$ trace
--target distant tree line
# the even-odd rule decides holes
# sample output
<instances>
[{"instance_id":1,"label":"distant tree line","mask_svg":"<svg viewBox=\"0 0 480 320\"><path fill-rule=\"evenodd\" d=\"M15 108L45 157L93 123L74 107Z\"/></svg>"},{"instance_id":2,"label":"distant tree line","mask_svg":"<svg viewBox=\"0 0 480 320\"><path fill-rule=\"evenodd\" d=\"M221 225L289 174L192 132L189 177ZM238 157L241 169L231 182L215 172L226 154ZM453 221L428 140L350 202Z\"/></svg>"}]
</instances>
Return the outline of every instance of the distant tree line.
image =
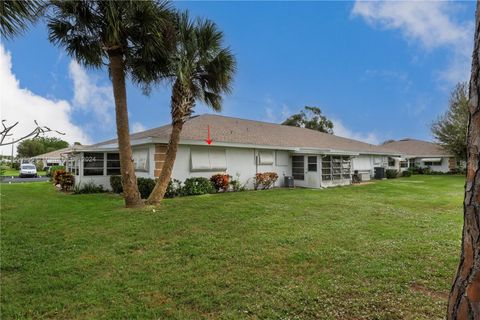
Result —
<instances>
[{"instance_id":1,"label":"distant tree line","mask_svg":"<svg viewBox=\"0 0 480 320\"><path fill-rule=\"evenodd\" d=\"M69 146L68 142L54 137L45 137L36 137L32 139L27 139L20 142L17 147L17 156L27 158L36 156L42 154L65 148Z\"/></svg>"}]
</instances>

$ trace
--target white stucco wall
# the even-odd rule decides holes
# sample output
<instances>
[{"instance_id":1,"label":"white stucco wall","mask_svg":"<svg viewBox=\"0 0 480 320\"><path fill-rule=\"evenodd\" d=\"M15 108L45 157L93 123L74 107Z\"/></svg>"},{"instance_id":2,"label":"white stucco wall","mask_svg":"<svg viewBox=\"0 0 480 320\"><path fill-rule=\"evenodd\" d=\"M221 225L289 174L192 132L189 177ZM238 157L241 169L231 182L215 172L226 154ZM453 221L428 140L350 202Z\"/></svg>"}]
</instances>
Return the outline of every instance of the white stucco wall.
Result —
<instances>
[{"instance_id":1,"label":"white stucco wall","mask_svg":"<svg viewBox=\"0 0 480 320\"><path fill-rule=\"evenodd\" d=\"M272 165L260 165L256 166L256 156L260 150L243 148L227 148L211 146L204 146L200 147L196 146L193 148L218 148L226 151L226 155L227 169L224 171L236 179L238 174L242 185L244 184L249 188L253 188L253 179L256 172L276 172L279 177L275 186L283 186L284 175L291 175L291 168L290 163L287 165L277 165L277 160L276 153L281 153L288 155L288 151L274 150L268 150L272 155L274 160ZM173 170L172 177L181 181L191 177L202 177L209 178L213 175L222 172L217 170L211 171L191 171L191 162L190 154L191 146L181 145L178 149L177 156Z\"/></svg>"},{"instance_id":2,"label":"white stucco wall","mask_svg":"<svg viewBox=\"0 0 480 320\"><path fill-rule=\"evenodd\" d=\"M256 172L276 172L279 178L274 186L279 187L284 186L284 176L292 176L292 152L283 150L206 146L198 146L180 145L177 152L177 155L172 174L172 178L183 181L188 178L195 177L203 177L208 178L217 173L226 173L230 175L235 179L240 178L241 184L249 188L253 188L254 177ZM192 170L191 159L191 149L200 150L225 150L226 170L218 170L198 171ZM360 155L352 158L351 172L357 170L367 176L373 177L374 173L374 167L379 166L388 168L388 156L366 155ZM312 173L306 173L306 180L302 181L296 181L294 185L308 187L324 187L349 184L351 180L325 181L321 180L322 165L321 160L321 156L317 154L318 158L317 166L319 171ZM82 185L90 182L97 185L101 185L106 189L111 189L110 184L110 176L105 175L101 176L83 176L83 164L80 160L80 175L76 176L76 185ZM148 172L136 171L137 177L154 178L155 162L155 145L151 144L132 148L136 150L142 149L147 150L148 156ZM273 164L257 164L259 153L270 153L273 160ZM446 167L448 171L448 159L446 159ZM315 183L309 181L316 178ZM313 177L313 173L318 176ZM79 157L83 157L82 153Z\"/></svg>"},{"instance_id":3,"label":"white stucco wall","mask_svg":"<svg viewBox=\"0 0 480 320\"><path fill-rule=\"evenodd\" d=\"M433 171L443 172L445 173L450 171L449 168L449 158L447 157L443 157L441 161L441 165L437 166L427 166ZM421 160L424 158L416 158L415 160L415 164L419 167L423 168L427 167L423 161ZM423 157L426 158L431 158L429 157ZM431 157L434 158L436 157Z\"/></svg>"},{"instance_id":4,"label":"white stucco wall","mask_svg":"<svg viewBox=\"0 0 480 320\"><path fill-rule=\"evenodd\" d=\"M370 155L366 155L362 154L353 158L352 165L352 172L356 170L364 177L368 174L370 174L370 178L374 178L374 167L383 167L386 169L391 169L400 170L400 161L395 159L395 166L388 166L388 162L389 156Z\"/></svg>"}]
</instances>

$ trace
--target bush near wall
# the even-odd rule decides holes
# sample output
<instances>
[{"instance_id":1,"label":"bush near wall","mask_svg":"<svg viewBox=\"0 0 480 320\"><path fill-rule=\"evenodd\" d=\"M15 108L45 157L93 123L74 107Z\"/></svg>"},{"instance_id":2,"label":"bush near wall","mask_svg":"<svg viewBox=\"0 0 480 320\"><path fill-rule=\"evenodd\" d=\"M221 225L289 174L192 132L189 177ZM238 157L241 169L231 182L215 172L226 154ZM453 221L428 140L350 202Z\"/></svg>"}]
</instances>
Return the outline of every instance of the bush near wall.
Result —
<instances>
[{"instance_id":1,"label":"bush near wall","mask_svg":"<svg viewBox=\"0 0 480 320\"><path fill-rule=\"evenodd\" d=\"M265 172L263 173L257 173L255 176L254 185L254 189L258 191L258 188L267 189L273 186L277 180L278 178L278 174L274 172Z\"/></svg>"},{"instance_id":2,"label":"bush near wall","mask_svg":"<svg viewBox=\"0 0 480 320\"><path fill-rule=\"evenodd\" d=\"M113 192L119 194L123 192L123 189L122 180L121 176L110 176L110 185L112 189Z\"/></svg>"},{"instance_id":3,"label":"bush near wall","mask_svg":"<svg viewBox=\"0 0 480 320\"><path fill-rule=\"evenodd\" d=\"M55 171L60 170L66 171L65 170L65 166L51 166L48 172L48 175L52 177L54 177Z\"/></svg>"},{"instance_id":4,"label":"bush near wall","mask_svg":"<svg viewBox=\"0 0 480 320\"><path fill-rule=\"evenodd\" d=\"M401 175L403 176L401 177L410 177L412 175L411 171L407 170L405 171L403 171Z\"/></svg>"},{"instance_id":5,"label":"bush near wall","mask_svg":"<svg viewBox=\"0 0 480 320\"><path fill-rule=\"evenodd\" d=\"M60 185L60 187L62 191L68 191L72 190L75 184L75 180L73 175L71 173L67 172L64 170L56 170L54 173L53 180L55 185Z\"/></svg>"},{"instance_id":6,"label":"bush near wall","mask_svg":"<svg viewBox=\"0 0 480 320\"><path fill-rule=\"evenodd\" d=\"M54 184L55 185L59 185L60 183L61 176L66 173L66 171L62 169L56 169L52 174L52 180Z\"/></svg>"},{"instance_id":7,"label":"bush near wall","mask_svg":"<svg viewBox=\"0 0 480 320\"><path fill-rule=\"evenodd\" d=\"M76 194L86 194L101 193L105 192L102 185L97 185L92 182L89 182L80 186L76 186L73 191L75 195Z\"/></svg>"},{"instance_id":8,"label":"bush near wall","mask_svg":"<svg viewBox=\"0 0 480 320\"><path fill-rule=\"evenodd\" d=\"M209 179L201 177L194 177L190 178L187 178L184 183L184 185L182 189L182 195L200 195L205 194L212 193L216 190L213 186L213 185Z\"/></svg>"},{"instance_id":9,"label":"bush near wall","mask_svg":"<svg viewBox=\"0 0 480 320\"><path fill-rule=\"evenodd\" d=\"M177 197L182 195L182 185L181 181L176 179L171 179L173 180L170 180L165 194L165 198L172 198Z\"/></svg>"},{"instance_id":10,"label":"bush near wall","mask_svg":"<svg viewBox=\"0 0 480 320\"><path fill-rule=\"evenodd\" d=\"M387 179L390 179L397 178L398 174L398 171L394 169L387 169L386 171L386 175Z\"/></svg>"},{"instance_id":11,"label":"bush near wall","mask_svg":"<svg viewBox=\"0 0 480 320\"><path fill-rule=\"evenodd\" d=\"M137 184L142 198L148 198L154 187L157 181L149 178L137 178ZM179 180L174 179L169 182L165 195L166 198L171 198L176 197L181 195L182 190L181 183ZM123 192L122 180L121 176L110 176L110 185L113 192L119 194Z\"/></svg>"},{"instance_id":12,"label":"bush near wall","mask_svg":"<svg viewBox=\"0 0 480 320\"><path fill-rule=\"evenodd\" d=\"M147 199L153 190L155 186L156 182L154 179L147 178L143 178L139 177L141 178L137 178L137 183L140 194L142 199Z\"/></svg>"},{"instance_id":13,"label":"bush near wall","mask_svg":"<svg viewBox=\"0 0 480 320\"><path fill-rule=\"evenodd\" d=\"M212 181L213 186L217 192L223 191L224 192L228 191L230 184L230 179L231 179L230 175L226 174L214 174L210 179L211 183Z\"/></svg>"}]
</instances>

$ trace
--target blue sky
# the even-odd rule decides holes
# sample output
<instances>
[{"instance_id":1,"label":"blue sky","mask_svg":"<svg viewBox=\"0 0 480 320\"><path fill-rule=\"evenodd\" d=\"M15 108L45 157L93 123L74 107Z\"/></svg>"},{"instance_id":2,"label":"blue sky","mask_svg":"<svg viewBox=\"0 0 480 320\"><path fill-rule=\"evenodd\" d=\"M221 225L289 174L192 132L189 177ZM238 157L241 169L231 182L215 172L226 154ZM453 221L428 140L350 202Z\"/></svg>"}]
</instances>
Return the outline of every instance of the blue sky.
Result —
<instances>
[{"instance_id":1,"label":"blue sky","mask_svg":"<svg viewBox=\"0 0 480 320\"><path fill-rule=\"evenodd\" d=\"M449 93L457 81L468 80L475 2L409 2L403 3L381 2L175 2L174 6L180 9L188 9L192 15L213 19L225 33L225 40L237 57L238 66L233 93L226 97L222 114L231 116L275 122L280 122L306 105L317 105L330 118L334 120L336 134L375 143L390 139L409 137L431 140L429 125L447 106ZM17 134L28 130L28 124L35 119L67 133L66 139L70 141L94 142L113 137L115 133L112 93L106 70L88 70L78 65L60 49L48 43L46 27L42 22L22 36L2 43L0 51L0 72L2 117L12 121L22 121ZM166 85L156 88L148 98L137 88L128 84L128 103L132 132L169 123L169 108L170 88ZM197 105L197 113L210 112L203 105Z\"/></svg>"}]
</instances>

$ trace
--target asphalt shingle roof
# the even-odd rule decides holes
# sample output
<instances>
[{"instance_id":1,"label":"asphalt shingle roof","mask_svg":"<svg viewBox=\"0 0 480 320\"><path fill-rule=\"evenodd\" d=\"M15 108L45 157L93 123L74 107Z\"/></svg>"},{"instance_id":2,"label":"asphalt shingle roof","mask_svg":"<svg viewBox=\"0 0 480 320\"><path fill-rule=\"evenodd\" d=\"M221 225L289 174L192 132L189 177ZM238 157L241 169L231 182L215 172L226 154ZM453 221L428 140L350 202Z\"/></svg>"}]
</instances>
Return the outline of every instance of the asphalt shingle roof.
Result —
<instances>
[{"instance_id":1,"label":"asphalt shingle roof","mask_svg":"<svg viewBox=\"0 0 480 320\"><path fill-rule=\"evenodd\" d=\"M390 142L383 144L384 147L400 152L405 155L410 156L415 156L419 157L426 156L448 156L450 155L447 151L437 144L430 142L421 140L411 139L402 139L402 140Z\"/></svg>"},{"instance_id":2,"label":"asphalt shingle roof","mask_svg":"<svg viewBox=\"0 0 480 320\"><path fill-rule=\"evenodd\" d=\"M330 149L363 153L384 154L397 154L399 153L383 146L379 146L320 132L313 130L265 122L208 114L191 117L184 125L181 136L181 140L194 140L203 141L207 136L207 127L210 126L212 140L218 142L252 145L295 148ZM168 139L171 131L171 125L164 126L132 134L130 139L135 140L150 137ZM117 142L116 138L93 145L95 148Z\"/></svg>"}]
</instances>

